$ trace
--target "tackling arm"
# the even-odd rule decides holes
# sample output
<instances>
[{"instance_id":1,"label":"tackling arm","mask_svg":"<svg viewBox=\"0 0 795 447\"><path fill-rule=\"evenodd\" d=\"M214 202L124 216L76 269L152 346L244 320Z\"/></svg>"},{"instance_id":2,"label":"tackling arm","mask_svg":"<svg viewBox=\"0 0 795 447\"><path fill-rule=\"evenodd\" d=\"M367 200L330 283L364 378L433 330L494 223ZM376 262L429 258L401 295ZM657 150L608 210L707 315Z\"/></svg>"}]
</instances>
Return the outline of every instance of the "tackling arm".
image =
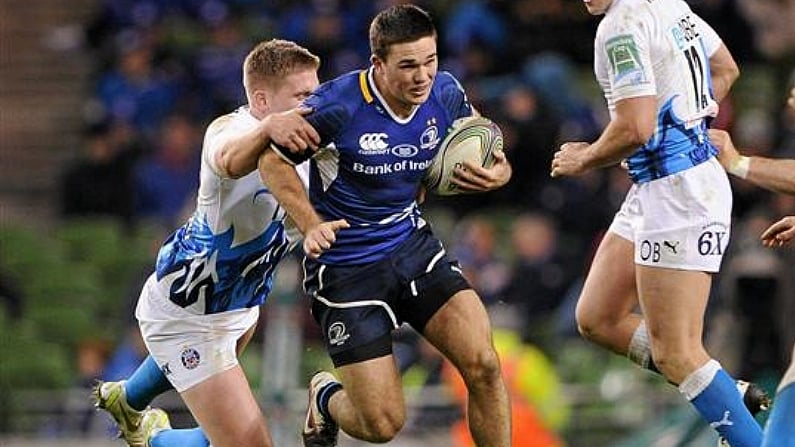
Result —
<instances>
[{"instance_id":1,"label":"tackling arm","mask_svg":"<svg viewBox=\"0 0 795 447\"><path fill-rule=\"evenodd\" d=\"M319 142L319 137L313 128L301 117L312 109L300 108L285 112L269 115L260 121L254 129L228 141L214 153L214 163L221 175L231 178L239 178L257 169L257 160L271 141L283 145L291 151L296 152L304 151L308 148L316 149Z\"/></svg>"},{"instance_id":2,"label":"tackling arm","mask_svg":"<svg viewBox=\"0 0 795 447\"><path fill-rule=\"evenodd\" d=\"M723 130L709 129L710 141L719 149L718 159L728 172L738 177L743 178L758 186L781 193L795 194L795 159L773 159L755 156L744 156L739 153L733 143L729 134Z\"/></svg>"},{"instance_id":3,"label":"tackling arm","mask_svg":"<svg viewBox=\"0 0 795 447\"><path fill-rule=\"evenodd\" d=\"M749 161L749 168L746 180L764 188L772 190L780 193L795 194L795 160L791 159L774 159L752 156Z\"/></svg>"},{"instance_id":4,"label":"tackling arm","mask_svg":"<svg viewBox=\"0 0 795 447\"><path fill-rule=\"evenodd\" d=\"M305 235L308 230L320 224L322 220L312 206L302 182L295 169L294 165L286 160L272 148L267 148L258 159L258 168L262 181L295 223L300 232Z\"/></svg>"}]
</instances>

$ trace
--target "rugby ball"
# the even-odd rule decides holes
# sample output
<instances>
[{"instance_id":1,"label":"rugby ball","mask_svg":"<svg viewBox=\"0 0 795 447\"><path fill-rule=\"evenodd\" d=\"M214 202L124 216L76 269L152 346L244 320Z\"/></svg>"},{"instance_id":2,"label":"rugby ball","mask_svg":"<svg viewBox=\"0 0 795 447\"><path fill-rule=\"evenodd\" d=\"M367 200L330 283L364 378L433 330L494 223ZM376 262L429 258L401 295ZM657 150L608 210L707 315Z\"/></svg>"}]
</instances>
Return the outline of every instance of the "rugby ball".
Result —
<instances>
[{"instance_id":1,"label":"rugby ball","mask_svg":"<svg viewBox=\"0 0 795 447\"><path fill-rule=\"evenodd\" d=\"M501 129L493 122L487 118L480 116L475 116L461 118L454 121L448 133L440 145L438 151L426 171L423 183L427 191L443 196L470 193L471 191L462 190L452 182L456 167L462 166L464 161L469 161L486 168L492 167L494 160L494 152L503 150L503 137Z\"/></svg>"}]
</instances>

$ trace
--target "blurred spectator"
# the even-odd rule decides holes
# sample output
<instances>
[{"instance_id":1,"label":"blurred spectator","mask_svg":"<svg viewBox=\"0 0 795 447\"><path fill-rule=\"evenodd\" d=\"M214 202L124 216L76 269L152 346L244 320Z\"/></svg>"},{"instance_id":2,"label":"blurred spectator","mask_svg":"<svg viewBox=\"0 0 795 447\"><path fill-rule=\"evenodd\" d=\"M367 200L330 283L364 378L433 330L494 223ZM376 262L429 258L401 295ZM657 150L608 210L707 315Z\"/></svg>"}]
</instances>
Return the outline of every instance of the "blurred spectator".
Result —
<instances>
[{"instance_id":1,"label":"blurred spectator","mask_svg":"<svg viewBox=\"0 0 795 447\"><path fill-rule=\"evenodd\" d=\"M552 329L553 315L563 299L566 290L576 275L571 262L559 250L559 238L555 223L547 216L540 214L524 214L514 219L511 231L511 244L516 256L513 265L509 281L503 295L506 302L519 308L523 316L524 338L536 344L544 345L549 342L548 338Z\"/></svg>"},{"instance_id":2,"label":"blurred spectator","mask_svg":"<svg viewBox=\"0 0 795 447\"><path fill-rule=\"evenodd\" d=\"M500 292L504 287L508 278L508 266L497 256L496 230L493 223L485 217L473 216L462 222L456 230L458 236L454 238L455 244L450 251L458 258L465 276L487 306L496 303Z\"/></svg>"},{"instance_id":3,"label":"blurred spectator","mask_svg":"<svg viewBox=\"0 0 795 447\"><path fill-rule=\"evenodd\" d=\"M119 345L117 345L109 356L101 377L102 381L113 381L124 380L131 376L146 357L148 352L136 323L132 323L128 327L127 333Z\"/></svg>"},{"instance_id":4,"label":"blurred spectator","mask_svg":"<svg viewBox=\"0 0 795 447\"><path fill-rule=\"evenodd\" d=\"M520 83L516 83L499 97L500 106L495 118L503 130L505 151L509 160L521 175L515 175L505 187L508 203L534 208L539 206L538 197L543 185L549 181L549 164L559 139L559 123L539 99L533 90Z\"/></svg>"},{"instance_id":5,"label":"blurred spectator","mask_svg":"<svg viewBox=\"0 0 795 447\"><path fill-rule=\"evenodd\" d=\"M593 35L598 22L591 19L582 9L579 3L566 0L520 0L503 3L508 7L505 12L510 36L506 53L511 56L504 61L511 71L518 71L525 58L546 52L550 52L564 55L581 64L590 63L593 57Z\"/></svg>"},{"instance_id":6,"label":"blurred spectator","mask_svg":"<svg viewBox=\"0 0 795 447\"><path fill-rule=\"evenodd\" d=\"M98 379L101 379L110 351L110 345L106 340L100 339L87 339L79 343L76 355L77 381L76 386L84 390L87 395ZM88 407L82 413L77 421L78 426L77 429L80 433L87 434L91 432L96 413L95 409ZM69 414L65 414L63 419L66 421L74 420L74 418L70 418ZM70 429L70 427L61 427L63 428Z\"/></svg>"},{"instance_id":7,"label":"blurred spectator","mask_svg":"<svg viewBox=\"0 0 795 447\"><path fill-rule=\"evenodd\" d=\"M240 61L244 59L250 49L249 44L242 33L240 21L230 17L223 17L211 25L209 32L210 42L199 49L193 61L194 68L193 72L197 80L197 89L203 93L199 97L201 104L202 116L219 116L222 111L233 110L240 105L246 102L245 94L241 85L241 80L243 75Z\"/></svg>"},{"instance_id":8,"label":"blurred spectator","mask_svg":"<svg viewBox=\"0 0 795 447\"><path fill-rule=\"evenodd\" d=\"M198 176L200 160L200 135L195 124L185 115L174 115L165 121L160 131L160 139L156 152L141 159L135 170L135 186L136 216L140 218L151 218L168 228L172 228L182 217L183 209L198 187L199 180Z\"/></svg>"},{"instance_id":9,"label":"blurred spectator","mask_svg":"<svg viewBox=\"0 0 795 447\"><path fill-rule=\"evenodd\" d=\"M494 11L490 3L482 0L468 0L455 3L447 15L441 32L443 37L442 48L445 52L445 67L451 71L463 82L479 78L486 75L499 74L509 71L507 64L497 64L501 60L507 37L505 20Z\"/></svg>"},{"instance_id":10,"label":"blurred spectator","mask_svg":"<svg viewBox=\"0 0 795 447\"><path fill-rule=\"evenodd\" d=\"M730 50L735 60L741 63L750 63L758 60L758 53L754 47L754 35L752 27L738 4L745 0L688 0L692 10L712 26Z\"/></svg>"},{"instance_id":11,"label":"blurred spectator","mask_svg":"<svg viewBox=\"0 0 795 447\"><path fill-rule=\"evenodd\" d=\"M781 338L790 324L789 318L793 304L788 303L788 291L792 290L793 285L791 270L783 260L780 252L766 249L759 241L759 236L769 225L772 218L765 213L754 212L733 226L731 252L720 278L720 295L724 311L730 311L733 343L722 348L731 350L727 352L727 359L734 359L736 374L742 377L754 377L766 371L775 375L781 374L786 368L790 344Z\"/></svg>"},{"instance_id":12,"label":"blurred spectator","mask_svg":"<svg viewBox=\"0 0 795 447\"><path fill-rule=\"evenodd\" d=\"M740 11L753 28L752 39L759 51L770 60L777 60L787 57L791 57L795 47L795 27L792 26L795 21L795 5L792 1L770 0L737 0ZM739 29L730 29L729 34L739 33Z\"/></svg>"},{"instance_id":13,"label":"blurred spectator","mask_svg":"<svg viewBox=\"0 0 795 447\"><path fill-rule=\"evenodd\" d=\"M529 57L521 68L522 77L538 94L541 99L560 122L562 140L591 141L597 138L604 126L597 118L597 113L592 105L580 91L575 80L576 69L567 57L555 53L547 52Z\"/></svg>"},{"instance_id":14,"label":"blurred spectator","mask_svg":"<svg viewBox=\"0 0 795 447\"><path fill-rule=\"evenodd\" d=\"M362 11L372 11L373 6L370 1L355 5L346 5L338 0L313 0L303 3L292 3L281 17L279 34L281 38L296 41L310 49L319 56L322 62L319 72L320 80L331 78L348 71L358 68L370 58L368 41L360 38L367 33L367 27L372 15L363 16Z\"/></svg>"},{"instance_id":15,"label":"blurred spectator","mask_svg":"<svg viewBox=\"0 0 795 447\"><path fill-rule=\"evenodd\" d=\"M507 37L506 32L506 24L502 18L493 11L488 2L481 0L466 0L468 1L457 2L449 12L444 23L444 46L451 55L458 55L462 53L473 44L480 43L490 51L499 52L504 45Z\"/></svg>"},{"instance_id":16,"label":"blurred spectator","mask_svg":"<svg viewBox=\"0 0 795 447\"><path fill-rule=\"evenodd\" d=\"M165 118L174 110L180 93L180 84L177 78L160 67L154 65L154 51L149 42L145 41L140 33L131 33L118 36L120 47L117 61L110 71L103 74L98 84L98 95L108 120L130 124L137 130L147 136L152 136L160 126Z\"/></svg>"},{"instance_id":17,"label":"blurred spectator","mask_svg":"<svg viewBox=\"0 0 795 447\"><path fill-rule=\"evenodd\" d=\"M92 126L87 133L83 156L73 165L66 170L62 178L60 190L62 195L60 205L62 217L93 216L113 216L127 224L131 224L133 214L132 165L138 154L130 129L123 125L104 122Z\"/></svg>"}]
</instances>

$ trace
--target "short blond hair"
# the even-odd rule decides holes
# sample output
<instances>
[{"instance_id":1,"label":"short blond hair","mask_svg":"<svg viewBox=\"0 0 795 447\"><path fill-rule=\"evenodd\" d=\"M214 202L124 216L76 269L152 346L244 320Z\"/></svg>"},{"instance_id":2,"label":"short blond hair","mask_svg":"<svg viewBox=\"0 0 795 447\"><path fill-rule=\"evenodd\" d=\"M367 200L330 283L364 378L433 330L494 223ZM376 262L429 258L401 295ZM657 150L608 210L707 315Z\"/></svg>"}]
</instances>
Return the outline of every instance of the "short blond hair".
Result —
<instances>
[{"instance_id":1,"label":"short blond hair","mask_svg":"<svg viewBox=\"0 0 795 447\"><path fill-rule=\"evenodd\" d=\"M258 43L246 57L243 66L244 77L243 82L247 90L251 88L251 83L276 83L286 76L301 70L310 69L318 70L320 63L320 58L305 48L291 41L276 39L272 39Z\"/></svg>"}]
</instances>

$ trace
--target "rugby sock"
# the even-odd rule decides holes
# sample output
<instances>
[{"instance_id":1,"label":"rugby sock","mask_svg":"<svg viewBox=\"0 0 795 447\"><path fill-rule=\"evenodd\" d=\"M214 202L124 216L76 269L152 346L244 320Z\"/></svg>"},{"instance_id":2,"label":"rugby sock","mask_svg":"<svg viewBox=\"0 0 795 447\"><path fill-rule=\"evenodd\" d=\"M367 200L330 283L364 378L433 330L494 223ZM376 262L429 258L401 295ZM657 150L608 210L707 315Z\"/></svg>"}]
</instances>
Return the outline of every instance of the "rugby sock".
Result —
<instances>
[{"instance_id":1,"label":"rugby sock","mask_svg":"<svg viewBox=\"0 0 795 447\"><path fill-rule=\"evenodd\" d=\"M792 382L780 389L777 395L766 426L763 447L795 447L795 382Z\"/></svg>"},{"instance_id":2,"label":"rugby sock","mask_svg":"<svg viewBox=\"0 0 795 447\"><path fill-rule=\"evenodd\" d=\"M207 447L211 444L208 439L200 427L189 429L167 429L160 431L150 438L148 445L150 447Z\"/></svg>"},{"instance_id":3,"label":"rugby sock","mask_svg":"<svg viewBox=\"0 0 795 447\"><path fill-rule=\"evenodd\" d=\"M711 360L704 365L686 377L679 386L679 390L693 405L710 426L726 439L732 447L759 447L762 442L762 430L745 406L740 395L737 391L735 381L723 370L716 360Z\"/></svg>"},{"instance_id":4,"label":"rugby sock","mask_svg":"<svg viewBox=\"0 0 795 447\"><path fill-rule=\"evenodd\" d=\"M660 372L653 361L651 351L651 346L648 331L646 325L645 320L641 320L631 339L627 353L627 357L633 362L637 364L643 368L659 374Z\"/></svg>"},{"instance_id":5,"label":"rugby sock","mask_svg":"<svg viewBox=\"0 0 795 447\"><path fill-rule=\"evenodd\" d=\"M317 403L318 409L323 417L327 421L332 422L333 420L328 407L330 399L335 392L342 390L342 384L335 381L324 386L317 394Z\"/></svg>"},{"instance_id":6,"label":"rugby sock","mask_svg":"<svg viewBox=\"0 0 795 447\"><path fill-rule=\"evenodd\" d=\"M134 409L141 411L145 409L155 397L172 388L171 384L167 379L155 361L151 356L147 356L132 375L130 376L124 384L127 403Z\"/></svg>"}]
</instances>

